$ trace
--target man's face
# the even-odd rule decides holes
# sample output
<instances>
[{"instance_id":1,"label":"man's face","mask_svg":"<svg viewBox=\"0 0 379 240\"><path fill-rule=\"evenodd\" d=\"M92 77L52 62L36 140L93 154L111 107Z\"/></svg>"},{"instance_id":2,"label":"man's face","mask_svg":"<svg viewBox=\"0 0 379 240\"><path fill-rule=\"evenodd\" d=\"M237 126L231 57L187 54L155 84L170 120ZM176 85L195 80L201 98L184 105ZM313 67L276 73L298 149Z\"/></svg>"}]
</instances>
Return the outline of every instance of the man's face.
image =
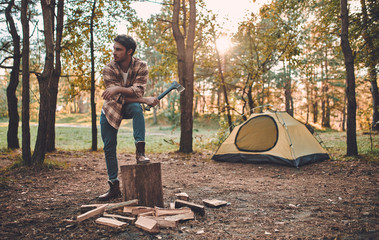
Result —
<instances>
[{"instance_id":1,"label":"man's face","mask_svg":"<svg viewBox=\"0 0 379 240\"><path fill-rule=\"evenodd\" d=\"M123 45L115 41L114 40L113 51L114 60L119 63L123 62L129 59L130 58L130 54L128 54L130 51L131 50L127 51L126 49Z\"/></svg>"}]
</instances>

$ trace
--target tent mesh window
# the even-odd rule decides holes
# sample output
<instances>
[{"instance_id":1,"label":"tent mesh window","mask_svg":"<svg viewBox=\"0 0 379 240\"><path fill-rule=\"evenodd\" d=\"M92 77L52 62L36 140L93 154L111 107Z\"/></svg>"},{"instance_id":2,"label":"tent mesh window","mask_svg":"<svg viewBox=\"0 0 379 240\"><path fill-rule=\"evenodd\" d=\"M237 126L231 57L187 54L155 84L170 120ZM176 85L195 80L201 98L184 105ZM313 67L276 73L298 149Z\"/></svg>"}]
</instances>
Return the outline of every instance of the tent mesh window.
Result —
<instances>
[{"instance_id":1,"label":"tent mesh window","mask_svg":"<svg viewBox=\"0 0 379 240\"><path fill-rule=\"evenodd\" d=\"M237 148L241 151L258 152L262 152L267 151L271 149L276 145L278 138L278 129L277 125L275 121L271 116L264 115L262 116L258 116L250 119L241 126L237 133L235 140L235 144Z\"/></svg>"}]
</instances>

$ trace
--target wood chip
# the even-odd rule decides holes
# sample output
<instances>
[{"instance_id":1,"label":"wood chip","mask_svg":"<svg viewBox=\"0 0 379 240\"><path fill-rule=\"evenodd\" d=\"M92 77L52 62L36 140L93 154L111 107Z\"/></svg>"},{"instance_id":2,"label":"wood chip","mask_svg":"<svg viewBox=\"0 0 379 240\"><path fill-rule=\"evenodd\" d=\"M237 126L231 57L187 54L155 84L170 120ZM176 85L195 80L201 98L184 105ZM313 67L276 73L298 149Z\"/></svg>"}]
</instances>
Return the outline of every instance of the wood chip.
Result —
<instances>
[{"instance_id":1,"label":"wood chip","mask_svg":"<svg viewBox=\"0 0 379 240\"><path fill-rule=\"evenodd\" d=\"M203 202L206 206L211 207L219 207L227 205L227 202L225 201L214 199L204 199Z\"/></svg>"},{"instance_id":2,"label":"wood chip","mask_svg":"<svg viewBox=\"0 0 379 240\"><path fill-rule=\"evenodd\" d=\"M188 194L187 194L183 192L175 194L178 199L188 201L189 199L189 198Z\"/></svg>"}]
</instances>

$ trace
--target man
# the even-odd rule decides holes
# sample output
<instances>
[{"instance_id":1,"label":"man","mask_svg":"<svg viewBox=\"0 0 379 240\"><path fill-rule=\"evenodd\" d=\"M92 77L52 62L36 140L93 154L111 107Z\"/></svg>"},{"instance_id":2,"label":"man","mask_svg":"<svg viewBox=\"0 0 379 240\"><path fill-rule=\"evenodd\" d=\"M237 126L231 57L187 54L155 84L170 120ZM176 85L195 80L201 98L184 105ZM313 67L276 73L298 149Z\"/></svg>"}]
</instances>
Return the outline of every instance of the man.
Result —
<instances>
[{"instance_id":1,"label":"man","mask_svg":"<svg viewBox=\"0 0 379 240\"><path fill-rule=\"evenodd\" d=\"M136 47L136 42L132 37L125 35L119 35L114 39L113 52L114 60L106 65L103 70L103 78L106 89L102 95L104 102L100 118L101 134L104 145L104 150L108 176L108 183L110 188L108 192L98 197L98 200L105 201L122 196L119 187L118 170L118 162L116 154L117 140L117 133L122 119L133 119L133 135L135 140L137 164L148 163L149 159L145 155L145 120L140 102L152 106L156 106L160 101L154 97L143 97L148 79L148 70L147 63L137 58L133 57Z\"/></svg>"}]
</instances>

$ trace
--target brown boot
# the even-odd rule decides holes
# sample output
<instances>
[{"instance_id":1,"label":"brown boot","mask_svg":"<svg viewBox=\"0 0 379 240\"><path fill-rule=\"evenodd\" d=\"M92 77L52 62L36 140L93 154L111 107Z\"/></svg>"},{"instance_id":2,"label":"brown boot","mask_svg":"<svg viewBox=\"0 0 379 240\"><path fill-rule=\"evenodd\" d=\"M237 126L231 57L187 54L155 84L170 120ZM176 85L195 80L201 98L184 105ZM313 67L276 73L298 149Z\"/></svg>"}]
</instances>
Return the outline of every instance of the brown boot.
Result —
<instances>
[{"instance_id":1,"label":"brown boot","mask_svg":"<svg viewBox=\"0 0 379 240\"><path fill-rule=\"evenodd\" d=\"M110 187L110 188L107 193L104 194L99 196L97 199L97 200L102 201L108 201L108 200L116 198L121 197L121 193L119 185L119 181L117 180L113 182L109 180L108 179L108 183Z\"/></svg>"},{"instance_id":2,"label":"brown boot","mask_svg":"<svg viewBox=\"0 0 379 240\"><path fill-rule=\"evenodd\" d=\"M145 156L145 142L137 142L136 145L136 156L137 164L145 164L150 162L150 159Z\"/></svg>"}]
</instances>

